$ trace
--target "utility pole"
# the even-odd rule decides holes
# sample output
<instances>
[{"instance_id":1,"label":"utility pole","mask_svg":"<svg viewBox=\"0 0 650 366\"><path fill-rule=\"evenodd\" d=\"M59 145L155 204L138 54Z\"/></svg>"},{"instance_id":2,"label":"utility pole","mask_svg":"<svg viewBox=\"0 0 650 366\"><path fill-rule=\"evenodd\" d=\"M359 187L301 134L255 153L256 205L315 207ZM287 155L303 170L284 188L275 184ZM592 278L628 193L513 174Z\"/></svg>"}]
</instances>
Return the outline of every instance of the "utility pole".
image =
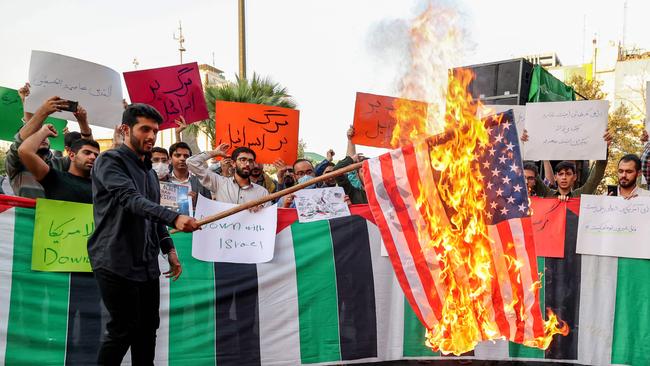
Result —
<instances>
[{"instance_id":1,"label":"utility pole","mask_svg":"<svg viewBox=\"0 0 650 366\"><path fill-rule=\"evenodd\" d=\"M245 0L238 0L239 26L239 77L246 80L246 51L245 28Z\"/></svg>"},{"instance_id":2,"label":"utility pole","mask_svg":"<svg viewBox=\"0 0 650 366\"><path fill-rule=\"evenodd\" d=\"M136 59L138 58L134 58L132 62L133 66L134 64L134 68L136 71L139 65L139 61Z\"/></svg>"},{"instance_id":3,"label":"utility pole","mask_svg":"<svg viewBox=\"0 0 650 366\"><path fill-rule=\"evenodd\" d=\"M179 48L178 48L180 56L180 62L182 65L183 61L183 54L186 50L183 45L185 41L182 31L182 25L180 19L179 21L179 26L178 31L179 29L179 33L178 37L174 31L173 39L178 41L179 43Z\"/></svg>"}]
</instances>

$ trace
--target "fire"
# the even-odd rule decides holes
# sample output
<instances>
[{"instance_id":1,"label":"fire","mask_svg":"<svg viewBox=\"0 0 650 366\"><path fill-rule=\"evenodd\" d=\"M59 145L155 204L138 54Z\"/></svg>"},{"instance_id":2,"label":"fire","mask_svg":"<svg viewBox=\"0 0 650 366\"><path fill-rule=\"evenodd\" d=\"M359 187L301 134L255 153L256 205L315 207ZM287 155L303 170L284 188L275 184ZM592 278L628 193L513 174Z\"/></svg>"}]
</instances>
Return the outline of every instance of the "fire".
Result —
<instances>
[{"instance_id":1,"label":"fire","mask_svg":"<svg viewBox=\"0 0 650 366\"><path fill-rule=\"evenodd\" d=\"M458 19L455 12L450 9L430 7L415 20L410 31L412 66L402 80L400 97L430 102L428 112L407 100L399 100L395 106L396 125L393 131L392 143L395 147L413 143L429 144L424 138L437 134L437 142L426 149L433 169L441 174L436 181L423 181L417 201L418 208L425 218L425 223L418 226L419 241L428 243L426 257L437 261L440 268L439 280L444 288L442 314L433 328L427 330L426 344L434 350L458 355L472 350L479 341L504 339L495 320L491 302L492 282L497 275L492 259L492 251L486 223L487 205L476 154L477 146L488 146L489 138L486 126L476 113L483 106L466 91L474 75L468 70L458 69L451 73L447 71L452 61L447 55L455 55L461 46L463 32L457 30ZM568 334L568 326L549 310L543 337L525 341L526 345L546 349L555 334ZM445 204L447 221L429 204L430 196L437 194ZM517 305L519 300L515 295L512 302L503 305L510 314L525 307ZM518 269L524 264L505 254L507 266ZM537 282L526 291L536 293L541 285ZM521 310L518 316L522 319L528 317Z\"/></svg>"}]
</instances>

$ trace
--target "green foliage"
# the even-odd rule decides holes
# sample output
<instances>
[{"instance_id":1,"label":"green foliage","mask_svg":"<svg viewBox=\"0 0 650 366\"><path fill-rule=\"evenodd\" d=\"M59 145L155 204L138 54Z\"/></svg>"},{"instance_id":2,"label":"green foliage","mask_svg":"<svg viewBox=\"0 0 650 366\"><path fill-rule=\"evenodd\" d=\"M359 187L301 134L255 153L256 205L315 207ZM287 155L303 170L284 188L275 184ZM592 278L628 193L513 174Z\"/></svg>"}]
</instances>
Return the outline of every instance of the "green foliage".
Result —
<instances>
[{"instance_id":1,"label":"green foliage","mask_svg":"<svg viewBox=\"0 0 650 366\"><path fill-rule=\"evenodd\" d=\"M206 88L205 93L206 102L209 113L209 119L190 125L187 130L191 133L196 134L200 131L204 133L209 137L211 144L216 142L214 114L216 101L226 101L268 105L294 109L296 108L296 103L289 94L287 88L273 81L269 77L263 78L255 72L250 80L236 77L236 83L230 83L215 87L210 87Z\"/></svg>"},{"instance_id":2,"label":"green foliage","mask_svg":"<svg viewBox=\"0 0 650 366\"><path fill-rule=\"evenodd\" d=\"M5 149L0 148L0 176L5 175L6 173L5 165L7 152L6 151Z\"/></svg>"}]
</instances>

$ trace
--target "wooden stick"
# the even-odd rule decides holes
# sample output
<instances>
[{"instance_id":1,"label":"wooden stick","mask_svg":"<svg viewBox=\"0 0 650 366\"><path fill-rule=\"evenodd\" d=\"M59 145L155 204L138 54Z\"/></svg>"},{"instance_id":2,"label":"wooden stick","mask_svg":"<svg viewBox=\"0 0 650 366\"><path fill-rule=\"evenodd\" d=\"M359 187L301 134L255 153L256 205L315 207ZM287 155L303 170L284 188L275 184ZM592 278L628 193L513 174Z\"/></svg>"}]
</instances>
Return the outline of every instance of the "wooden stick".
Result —
<instances>
[{"instance_id":1,"label":"wooden stick","mask_svg":"<svg viewBox=\"0 0 650 366\"><path fill-rule=\"evenodd\" d=\"M359 162L314 178L306 182L295 185L286 189L282 190L252 201L247 202L227 210L221 212L217 214L206 217L198 221L198 224L202 226L224 218L250 208L261 205L284 196L295 192L311 185L333 178L360 168L364 162ZM174 228L170 233L173 234L180 231Z\"/></svg>"}]
</instances>

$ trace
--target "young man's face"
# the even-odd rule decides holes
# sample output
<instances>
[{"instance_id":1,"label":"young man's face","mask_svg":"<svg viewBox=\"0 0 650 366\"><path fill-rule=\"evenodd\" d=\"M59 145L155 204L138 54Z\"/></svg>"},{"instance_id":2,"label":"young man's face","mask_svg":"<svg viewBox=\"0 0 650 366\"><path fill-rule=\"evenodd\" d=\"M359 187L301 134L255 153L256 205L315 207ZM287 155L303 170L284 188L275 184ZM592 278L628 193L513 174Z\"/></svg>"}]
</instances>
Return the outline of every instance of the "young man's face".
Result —
<instances>
[{"instance_id":1,"label":"young man's face","mask_svg":"<svg viewBox=\"0 0 650 366\"><path fill-rule=\"evenodd\" d=\"M251 170L255 163L255 160L253 154L248 153L240 153L237 157L235 161L236 174L243 178L250 178Z\"/></svg>"},{"instance_id":2,"label":"young man's face","mask_svg":"<svg viewBox=\"0 0 650 366\"><path fill-rule=\"evenodd\" d=\"M536 182L536 175L534 171L532 170L524 169L524 174L526 181L527 186L529 190L529 191L533 189L534 189Z\"/></svg>"},{"instance_id":3,"label":"young man's face","mask_svg":"<svg viewBox=\"0 0 650 366\"><path fill-rule=\"evenodd\" d=\"M623 188L629 188L635 186L638 176L640 172L636 170L636 165L634 161L621 161L618 165L618 176L619 186Z\"/></svg>"},{"instance_id":4,"label":"young man's face","mask_svg":"<svg viewBox=\"0 0 650 366\"><path fill-rule=\"evenodd\" d=\"M188 168L186 162L191 155L189 150L185 148L177 148L172 154L171 159L172 165L174 170L184 170Z\"/></svg>"},{"instance_id":5,"label":"young man's face","mask_svg":"<svg viewBox=\"0 0 650 366\"><path fill-rule=\"evenodd\" d=\"M573 170L569 169L563 169L555 174L555 178L559 188L565 189L571 189L573 186L577 178L577 176Z\"/></svg>"},{"instance_id":6,"label":"young man's face","mask_svg":"<svg viewBox=\"0 0 650 366\"><path fill-rule=\"evenodd\" d=\"M151 160L152 160L152 163L162 163L167 164L168 162L168 155L161 152L153 152Z\"/></svg>"},{"instance_id":7,"label":"young man's face","mask_svg":"<svg viewBox=\"0 0 650 366\"><path fill-rule=\"evenodd\" d=\"M159 125L154 120L144 117L137 117L137 122L133 127L124 129L125 140L129 146L140 155L150 154L156 141Z\"/></svg>"},{"instance_id":8,"label":"young man's face","mask_svg":"<svg viewBox=\"0 0 650 366\"><path fill-rule=\"evenodd\" d=\"M336 178L331 178L324 181L325 185L329 187L333 187L336 186ZM323 172L323 174L326 174L331 172L334 171L334 166L327 166Z\"/></svg>"},{"instance_id":9,"label":"young man's face","mask_svg":"<svg viewBox=\"0 0 650 366\"><path fill-rule=\"evenodd\" d=\"M251 168L251 177L253 177L255 179L259 179L262 173L262 164L254 163Z\"/></svg>"},{"instance_id":10,"label":"young man's face","mask_svg":"<svg viewBox=\"0 0 650 366\"><path fill-rule=\"evenodd\" d=\"M79 170L84 172L89 173L93 166L96 159L99 154L99 149L93 146L88 145L84 145L75 153L71 151L70 156L71 161L75 166Z\"/></svg>"},{"instance_id":11,"label":"young man's face","mask_svg":"<svg viewBox=\"0 0 650 366\"><path fill-rule=\"evenodd\" d=\"M313 176L311 177L315 176L314 169L311 163L310 163L306 161L301 161L294 165L294 172L297 179L299 179L306 175Z\"/></svg>"}]
</instances>

